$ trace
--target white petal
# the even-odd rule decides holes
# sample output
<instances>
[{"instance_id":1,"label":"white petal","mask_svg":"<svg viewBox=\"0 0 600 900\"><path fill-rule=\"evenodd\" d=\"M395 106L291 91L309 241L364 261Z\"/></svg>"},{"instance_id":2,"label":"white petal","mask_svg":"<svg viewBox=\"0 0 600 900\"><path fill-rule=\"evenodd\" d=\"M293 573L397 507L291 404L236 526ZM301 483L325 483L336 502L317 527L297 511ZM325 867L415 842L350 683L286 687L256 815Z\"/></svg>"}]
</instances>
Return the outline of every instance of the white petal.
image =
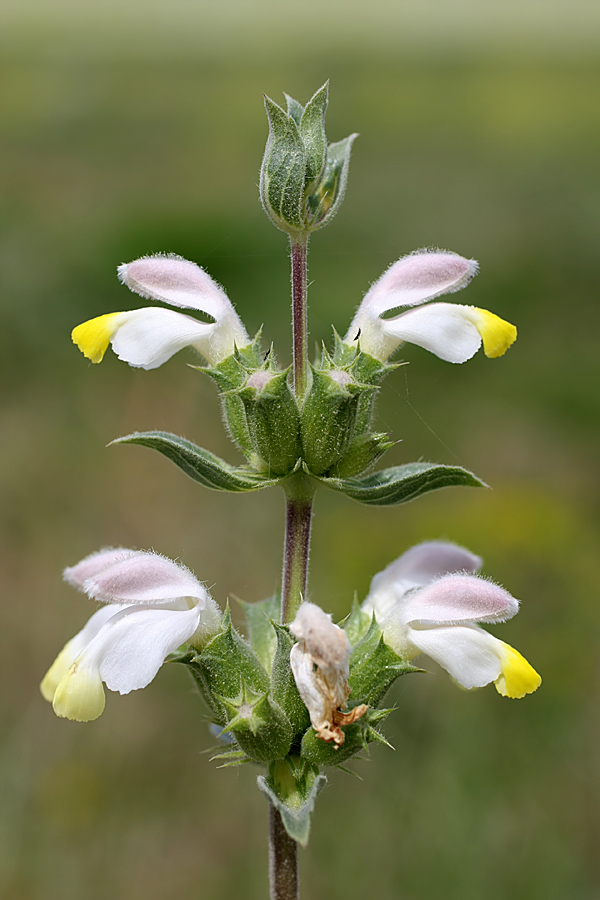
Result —
<instances>
[{"instance_id":1,"label":"white petal","mask_svg":"<svg viewBox=\"0 0 600 900\"><path fill-rule=\"evenodd\" d=\"M102 569L121 559L136 553L136 551L125 548L105 548L101 550L93 553L86 557L73 567L68 567L64 570L63 575L64 580L79 590L83 590L83 584L87 579L92 577Z\"/></svg>"},{"instance_id":2,"label":"white petal","mask_svg":"<svg viewBox=\"0 0 600 900\"><path fill-rule=\"evenodd\" d=\"M327 697L322 685L315 675L313 658L302 643L298 643L293 646L290 653L290 665L298 690L303 702L308 709L312 725L318 731L327 727L331 719L332 711L331 699Z\"/></svg>"},{"instance_id":3,"label":"white petal","mask_svg":"<svg viewBox=\"0 0 600 900\"><path fill-rule=\"evenodd\" d=\"M480 333L473 322L472 308L457 304L435 303L418 309L410 310L393 319L380 320L381 326L389 346L392 341L397 347L400 342L409 342L433 353L441 359L453 363L463 363L472 357L480 347L482 342Z\"/></svg>"},{"instance_id":4,"label":"white petal","mask_svg":"<svg viewBox=\"0 0 600 900\"><path fill-rule=\"evenodd\" d=\"M442 575L454 572L474 572L479 570L482 564L481 558L452 543L440 541L431 541L422 543L411 548L372 579L369 593L362 606L362 610L370 614L374 613L378 619L383 619L393 605L401 599L407 591L423 586Z\"/></svg>"},{"instance_id":5,"label":"white petal","mask_svg":"<svg viewBox=\"0 0 600 900\"><path fill-rule=\"evenodd\" d=\"M188 597L200 601L202 608L208 603L209 594L188 568L156 553L138 552L103 569L93 577L86 580L84 584L85 591L95 599L110 603L133 604L149 603L153 605L172 602Z\"/></svg>"},{"instance_id":6,"label":"white petal","mask_svg":"<svg viewBox=\"0 0 600 900\"><path fill-rule=\"evenodd\" d=\"M200 310L216 320L210 325L190 320L195 323L198 329L195 333L192 326L179 323L179 330L173 321L161 319L161 326L169 330L169 341L160 346L145 333L142 350L130 351L127 347L121 348L124 354L134 353L131 359L117 350L117 344L113 339L113 347L118 356L133 365L148 369L159 366L182 347L190 345L195 347L211 364L215 364L233 353L235 348L246 346L249 342L245 328L226 294L206 272L195 264L179 257L158 255L144 258L119 267L119 276L124 283L141 296L163 301L179 307ZM146 344L155 350L147 357ZM188 339L183 343L186 333Z\"/></svg>"},{"instance_id":7,"label":"white petal","mask_svg":"<svg viewBox=\"0 0 600 900\"><path fill-rule=\"evenodd\" d=\"M227 313L231 304L225 292L205 271L194 263L177 256L158 255L143 257L133 262L118 267L118 274L121 281L133 291L145 298L165 302L180 307L201 310L216 319Z\"/></svg>"},{"instance_id":8,"label":"white petal","mask_svg":"<svg viewBox=\"0 0 600 900\"><path fill-rule=\"evenodd\" d=\"M360 346L366 352L382 360L391 354L397 345L393 343L393 336L385 337L379 317L385 312L396 308L417 305L444 294L455 292L466 286L477 271L478 267L476 262L447 251L418 251L399 260L388 269L366 294L345 338L346 342L353 342L360 330Z\"/></svg>"},{"instance_id":9,"label":"white petal","mask_svg":"<svg viewBox=\"0 0 600 900\"><path fill-rule=\"evenodd\" d=\"M197 606L186 611L129 607L118 612L110 618L77 657L58 683L53 699L53 705L57 715L80 721L89 721L98 717L104 709L104 696L102 681L111 689L123 694L145 687L155 676L167 655L187 640L198 626L201 612Z\"/></svg>"},{"instance_id":10,"label":"white petal","mask_svg":"<svg viewBox=\"0 0 600 900\"><path fill-rule=\"evenodd\" d=\"M398 616L405 624L413 624L417 622L423 625L474 622L494 623L506 621L518 612L518 601L500 586L476 576L451 574L439 578L423 588L410 593L390 612L389 617Z\"/></svg>"},{"instance_id":11,"label":"white petal","mask_svg":"<svg viewBox=\"0 0 600 900\"><path fill-rule=\"evenodd\" d=\"M140 607L127 608L111 618L92 644L88 645L87 654L96 660L100 675L109 689L125 694L144 687L152 681L167 656L190 638L200 623L201 609L197 606L185 611L166 609L147 609Z\"/></svg>"},{"instance_id":12,"label":"white petal","mask_svg":"<svg viewBox=\"0 0 600 900\"><path fill-rule=\"evenodd\" d=\"M82 630L75 635L63 648L46 674L40 686L41 693L48 702L52 702L57 688L63 676L68 670L77 657L94 638L109 619L120 611L120 606L111 605L103 607L91 616Z\"/></svg>"},{"instance_id":13,"label":"white petal","mask_svg":"<svg viewBox=\"0 0 600 900\"><path fill-rule=\"evenodd\" d=\"M73 659L91 642L110 618L118 613L122 607L115 604L100 607L88 620L83 629L74 636L69 643L73 653Z\"/></svg>"},{"instance_id":14,"label":"white petal","mask_svg":"<svg viewBox=\"0 0 600 900\"><path fill-rule=\"evenodd\" d=\"M420 629L411 629L410 638L414 646L441 665L454 679L467 689L481 687L497 680L502 673L502 660L505 644L476 626L451 626Z\"/></svg>"},{"instance_id":15,"label":"white petal","mask_svg":"<svg viewBox=\"0 0 600 900\"><path fill-rule=\"evenodd\" d=\"M208 358L211 337L216 328L215 324L204 323L184 314L161 308L143 308L119 314L118 326L111 337L112 347L117 357L133 366L148 370L159 367L177 352L190 345Z\"/></svg>"}]
</instances>

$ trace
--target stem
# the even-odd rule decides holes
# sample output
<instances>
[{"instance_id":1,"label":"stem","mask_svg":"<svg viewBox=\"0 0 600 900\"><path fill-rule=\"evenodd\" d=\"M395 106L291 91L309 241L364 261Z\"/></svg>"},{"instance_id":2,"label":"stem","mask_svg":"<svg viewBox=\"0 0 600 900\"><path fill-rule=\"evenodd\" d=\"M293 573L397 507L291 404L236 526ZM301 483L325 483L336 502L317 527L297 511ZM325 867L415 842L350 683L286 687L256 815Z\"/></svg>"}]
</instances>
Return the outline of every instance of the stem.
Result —
<instances>
[{"instance_id":1,"label":"stem","mask_svg":"<svg viewBox=\"0 0 600 900\"><path fill-rule=\"evenodd\" d=\"M291 476L284 485L286 494L286 514L281 602L281 624L292 621L298 608L306 596L313 499L315 488L311 480L300 473ZM297 401L301 401L306 393L308 380L307 321L307 256L308 234L290 237L291 250L292 318L293 340L293 389ZM299 900L298 873L298 845L287 833L278 810L271 804L269 824L269 862L270 900Z\"/></svg>"},{"instance_id":2,"label":"stem","mask_svg":"<svg viewBox=\"0 0 600 900\"><path fill-rule=\"evenodd\" d=\"M308 358L307 341L308 337L307 322L307 256L308 234L301 234L296 236L290 236L291 250L292 313L293 343L293 378L294 392L297 400L302 399L306 391L308 375Z\"/></svg>"},{"instance_id":3,"label":"stem","mask_svg":"<svg viewBox=\"0 0 600 900\"><path fill-rule=\"evenodd\" d=\"M286 487L286 516L281 601L281 624L292 621L299 606L306 597L313 499L315 488L308 477L302 474L296 474L290 478Z\"/></svg>"},{"instance_id":4,"label":"stem","mask_svg":"<svg viewBox=\"0 0 600 900\"><path fill-rule=\"evenodd\" d=\"M297 853L298 845L287 833L283 824L280 813L270 804L269 835L269 860L270 900L298 900L299 896L298 883L298 864Z\"/></svg>"}]
</instances>

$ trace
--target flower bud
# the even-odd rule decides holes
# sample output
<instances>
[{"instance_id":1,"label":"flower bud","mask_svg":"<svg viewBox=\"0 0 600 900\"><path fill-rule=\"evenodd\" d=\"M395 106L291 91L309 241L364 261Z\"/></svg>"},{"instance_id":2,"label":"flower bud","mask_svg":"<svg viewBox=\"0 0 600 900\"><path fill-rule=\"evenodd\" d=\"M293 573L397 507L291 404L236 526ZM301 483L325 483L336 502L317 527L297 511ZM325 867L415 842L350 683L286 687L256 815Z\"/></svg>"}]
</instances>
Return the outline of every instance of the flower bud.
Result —
<instances>
[{"instance_id":1,"label":"flower bud","mask_svg":"<svg viewBox=\"0 0 600 900\"><path fill-rule=\"evenodd\" d=\"M324 226L335 213L342 202L347 181L351 148L356 135L352 135L342 141L328 145L325 133L324 120L328 99L328 83L318 90L305 107L287 95L287 112L266 96L265 103L269 124L269 134L260 174L260 195L265 212L277 227L291 235L307 234Z\"/></svg>"}]
</instances>

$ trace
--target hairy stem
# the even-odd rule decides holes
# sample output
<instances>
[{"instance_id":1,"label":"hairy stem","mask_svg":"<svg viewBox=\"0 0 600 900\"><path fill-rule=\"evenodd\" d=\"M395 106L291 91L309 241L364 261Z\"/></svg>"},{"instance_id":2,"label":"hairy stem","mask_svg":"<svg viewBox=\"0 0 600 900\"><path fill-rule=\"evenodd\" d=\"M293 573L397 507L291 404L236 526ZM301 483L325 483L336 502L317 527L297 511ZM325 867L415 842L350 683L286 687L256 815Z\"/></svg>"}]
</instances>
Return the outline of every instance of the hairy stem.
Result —
<instances>
[{"instance_id":1,"label":"hairy stem","mask_svg":"<svg viewBox=\"0 0 600 900\"><path fill-rule=\"evenodd\" d=\"M292 314L293 340L293 380L294 390L297 400L301 400L306 392L308 377L308 356L307 341L308 337L307 320L307 256L308 234L290 237L291 249Z\"/></svg>"},{"instance_id":2,"label":"hairy stem","mask_svg":"<svg viewBox=\"0 0 600 900\"><path fill-rule=\"evenodd\" d=\"M290 478L286 487L286 516L281 600L281 620L282 624L292 621L298 608L305 597L307 590L308 568L313 499L315 488L310 479L303 474L297 473Z\"/></svg>"},{"instance_id":3,"label":"hairy stem","mask_svg":"<svg viewBox=\"0 0 600 900\"><path fill-rule=\"evenodd\" d=\"M269 832L269 860L270 900L298 900L299 896L298 881L298 861L297 857L298 845L287 833L284 826L279 812L271 804L270 809Z\"/></svg>"}]
</instances>

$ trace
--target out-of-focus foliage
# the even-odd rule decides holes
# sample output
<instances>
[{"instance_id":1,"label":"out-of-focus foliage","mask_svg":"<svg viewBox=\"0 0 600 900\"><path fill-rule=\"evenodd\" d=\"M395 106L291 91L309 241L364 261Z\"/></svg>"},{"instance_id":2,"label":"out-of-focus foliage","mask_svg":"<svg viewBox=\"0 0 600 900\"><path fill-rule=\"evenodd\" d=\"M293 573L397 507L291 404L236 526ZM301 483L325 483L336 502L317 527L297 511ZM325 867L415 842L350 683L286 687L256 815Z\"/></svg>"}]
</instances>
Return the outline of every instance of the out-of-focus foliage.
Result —
<instances>
[{"instance_id":1,"label":"out-of-focus foliage","mask_svg":"<svg viewBox=\"0 0 600 900\"><path fill-rule=\"evenodd\" d=\"M493 485L493 492L453 489L398 509L368 509L325 490L318 495L312 561L312 600L342 618L356 592L363 598L372 575L413 543L428 538L451 538L485 557L485 570L524 602L520 616L502 629L545 677L539 693L512 704L490 691L460 693L444 674L405 677L393 697L399 708L388 729L397 753L374 749L374 763L353 763L364 782L335 772L315 815L310 849L301 859L305 896L363 897L375 876L380 899L449 900L585 900L597 894L600 781L596 749L600 741L597 616L600 530L598 469L598 292L600 61L581 25L581 54L572 32L567 53L544 43L545 21L533 56L519 29L520 4L487 60L475 38L432 54L424 18L419 43L393 45L381 1L363 46L358 39L363 5L350 5L354 38L319 33L312 53L292 34L287 52L256 29L223 37L210 56L195 52L190 34L179 53L146 53L129 16L101 38L82 15L67 30L72 43L44 39L34 15L22 23L12 50L4 30L2 71L3 195L0 235L2 403L0 441L2 631L1 645L0 893L12 900L159 900L165 896L250 897L266 892L266 807L251 770L214 772L204 711L182 669L167 666L149 689L125 698L110 696L105 716L86 727L55 720L36 685L60 646L87 618L91 605L60 582L60 570L101 546L121 544L181 557L223 602L229 594L251 602L273 594L279 580L283 503L277 492L228 497L203 490L144 448L104 444L132 430L159 429L185 435L234 463L242 462L223 434L214 387L179 355L157 372L135 372L108 354L101 367L89 365L69 342L70 327L93 315L141 305L115 278L116 265L148 252L173 251L198 262L225 286L251 333L261 324L285 362L290 320L287 245L260 210L256 185L266 134L262 90L279 100L284 90L304 101L331 76L330 139L358 130L346 202L334 224L311 240L310 330L315 342L328 338L331 321L343 333L364 291L392 260L419 246L438 246L480 259L481 273L460 298L517 323L520 338L504 359L451 366L412 346L382 392L377 428L403 440L390 454L390 465L421 458L463 465ZM438 23L431 40L440 51L445 45Z\"/></svg>"}]
</instances>

